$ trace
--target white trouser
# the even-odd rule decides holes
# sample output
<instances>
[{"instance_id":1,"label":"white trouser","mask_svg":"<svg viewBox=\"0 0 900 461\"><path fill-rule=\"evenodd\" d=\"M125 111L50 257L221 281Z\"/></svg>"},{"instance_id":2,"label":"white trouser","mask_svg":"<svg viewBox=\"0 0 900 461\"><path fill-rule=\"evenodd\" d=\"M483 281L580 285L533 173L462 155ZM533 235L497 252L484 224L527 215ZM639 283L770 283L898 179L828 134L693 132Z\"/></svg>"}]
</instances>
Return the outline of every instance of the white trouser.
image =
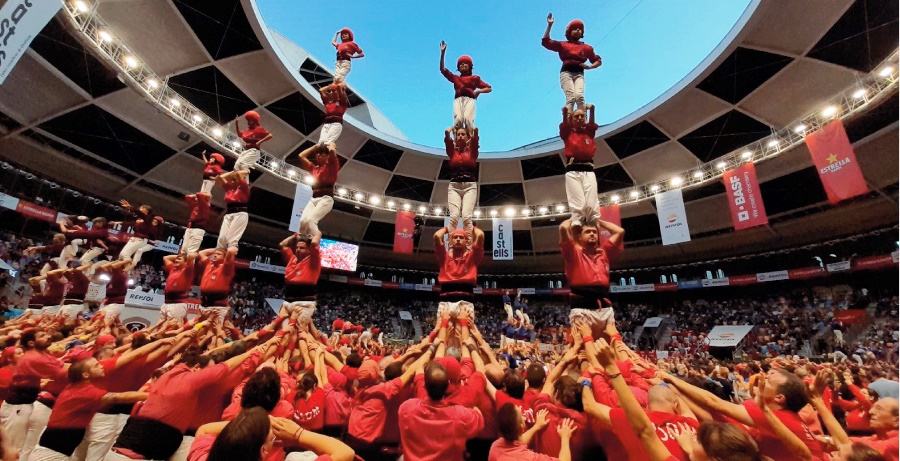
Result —
<instances>
[{"instance_id":1,"label":"white trouser","mask_svg":"<svg viewBox=\"0 0 900 461\"><path fill-rule=\"evenodd\" d=\"M462 219L464 229L471 239L473 231L473 220L472 220L477 199L477 182L462 182L450 181L448 191L448 206L451 229L456 229L458 225L459 220Z\"/></svg>"},{"instance_id":2,"label":"white trouser","mask_svg":"<svg viewBox=\"0 0 900 461\"><path fill-rule=\"evenodd\" d=\"M289 315L299 308L299 313L298 322L302 324L307 321L311 321L317 306L316 301L297 301L293 302L284 302L283 305ZM287 320L285 320L282 328L287 329Z\"/></svg>"},{"instance_id":3,"label":"white trouser","mask_svg":"<svg viewBox=\"0 0 900 461\"><path fill-rule=\"evenodd\" d=\"M342 132L342 123L335 122L331 123L327 123L322 126L319 139L319 144L327 145L336 141L340 136Z\"/></svg>"},{"instance_id":4,"label":"white trouser","mask_svg":"<svg viewBox=\"0 0 900 461\"><path fill-rule=\"evenodd\" d=\"M514 318L514 315L513 310L511 304L507 303L504 303L504 309L507 314L507 318L510 319Z\"/></svg>"},{"instance_id":5,"label":"white trouser","mask_svg":"<svg viewBox=\"0 0 900 461\"><path fill-rule=\"evenodd\" d=\"M234 171L249 171L254 168L261 155L259 149L253 148L245 150L241 153L236 161L234 168Z\"/></svg>"},{"instance_id":6,"label":"white trouser","mask_svg":"<svg viewBox=\"0 0 900 461\"><path fill-rule=\"evenodd\" d=\"M168 461L187 461L191 446L195 438L194 436L183 435L182 441L180 445L174 454L169 457Z\"/></svg>"},{"instance_id":7,"label":"white trouser","mask_svg":"<svg viewBox=\"0 0 900 461\"><path fill-rule=\"evenodd\" d=\"M161 321L165 321L173 319L177 319L183 323L187 315L189 305L186 303L167 303L160 307Z\"/></svg>"},{"instance_id":8,"label":"white trouser","mask_svg":"<svg viewBox=\"0 0 900 461\"><path fill-rule=\"evenodd\" d=\"M38 445L31 453L29 459L32 461L68 461L71 459L70 457L51 449Z\"/></svg>"},{"instance_id":9,"label":"white trouser","mask_svg":"<svg viewBox=\"0 0 900 461\"><path fill-rule=\"evenodd\" d=\"M5 401L0 408L0 422L2 422L4 433L4 437L8 438L10 447L20 451L24 445L28 427L28 423L34 408L34 404L27 404L13 405Z\"/></svg>"},{"instance_id":10,"label":"white trouser","mask_svg":"<svg viewBox=\"0 0 900 461\"><path fill-rule=\"evenodd\" d=\"M103 459L104 455L109 452L125 425L129 417L127 414L110 414L96 413L92 419L86 431L85 437L71 458L74 461L99 460Z\"/></svg>"},{"instance_id":11,"label":"white trouser","mask_svg":"<svg viewBox=\"0 0 900 461\"><path fill-rule=\"evenodd\" d=\"M606 328L607 324L610 320L614 321L614 311L612 307L599 308L598 303L598 310L593 310L578 308L571 309L569 315L570 325L573 325L577 322L583 322L588 324L591 328L593 337L597 338Z\"/></svg>"},{"instance_id":12,"label":"white trouser","mask_svg":"<svg viewBox=\"0 0 900 461\"><path fill-rule=\"evenodd\" d=\"M579 171L570 171L565 174L565 184L567 199L572 215L573 225L582 224L595 223L599 215L597 185L595 173L592 171L583 172Z\"/></svg>"},{"instance_id":13,"label":"white trouser","mask_svg":"<svg viewBox=\"0 0 900 461\"><path fill-rule=\"evenodd\" d=\"M344 80L351 70L351 60L339 60L335 62L334 81L336 82L340 82Z\"/></svg>"},{"instance_id":14,"label":"white trouser","mask_svg":"<svg viewBox=\"0 0 900 461\"><path fill-rule=\"evenodd\" d=\"M576 104L582 111L585 107L584 89L584 76L583 72L560 71L560 85L564 93L566 100L566 106L570 113L574 111Z\"/></svg>"},{"instance_id":15,"label":"white trouser","mask_svg":"<svg viewBox=\"0 0 900 461\"><path fill-rule=\"evenodd\" d=\"M204 179L202 182L200 192L207 193L211 193L212 190L215 184L215 181L211 179Z\"/></svg>"},{"instance_id":16,"label":"white trouser","mask_svg":"<svg viewBox=\"0 0 900 461\"><path fill-rule=\"evenodd\" d=\"M124 304L106 304L98 309L98 313L104 313L104 322L108 324L111 323L113 318L120 316L124 308Z\"/></svg>"},{"instance_id":17,"label":"white trouser","mask_svg":"<svg viewBox=\"0 0 900 461\"><path fill-rule=\"evenodd\" d=\"M199 309L202 315L205 315L211 312L215 312L216 314L215 321L216 325L222 325L231 307L225 306L210 306L208 307L200 307Z\"/></svg>"},{"instance_id":18,"label":"white trouser","mask_svg":"<svg viewBox=\"0 0 900 461\"><path fill-rule=\"evenodd\" d=\"M79 261L81 265L91 264L94 259L105 253L105 249L98 247L93 247L82 255Z\"/></svg>"},{"instance_id":19,"label":"white trouser","mask_svg":"<svg viewBox=\"0 0 900 461\"><path fill-rule=\"evenodd\" d=\"M833 362L836 363L841 363L847 360L848 356L842 352L838 350L835 350L833 356Z\"/></svg>"},{"instance_id":20,"label":"white trouser","mask_svg":"<svg viewBox=\"0 0 900 461\"><path fill-rule=\"evenodd\" d=\"M465 96L460 96L454 99L453 108L453 119L454 127L458 128L462 127L471 133L474 127L474 123L476 112L476 100L477 99Z\"/></svg>"},{"instance_id":21,"label":"white trouser","mask_svg":"<svg viewBox=\"0 0 900 461\"><path fill-rule=\"evenodd\" d=\"M836 330L836 328L833 332L836 338L836 342L839 346L840 345L844 344L845 342L843 338L843 332L840 330Z\"/></svg>"},{"instance_id":22,"label":"white trouser","mask_svg":"<svg viewBox=\"0 0 900 461\"><path fill-rule=\"evenodd\" d=\"M146 238L138 237L131 237L127 243L123 247L118 256L119 261L127 258L132 259L136 253L144 247L148 243Z\"/></svg>"},{"instance_id":23,"label":"white trouser","mask_svg":"<svg viewBox=\"0 0 900 461\"><path fill-rule=\"evenodd\" d=\"M77 317L80 314L86 310L85 304L68 304L60 307L58 314L59 317L61 317L67 321L74 321Z\"/></svg>"},{"instance_id":24,"label":"white trouser","mask_svg":"<svg viewBox=\"0 0 900 461\"><path fill-rule=\"evenodd\" d=\"M299 229L301 233L313 235L319 233L318 223L333 209L334 199L330 196L323 196L313 198L308 202L301 214L300 225Z\"/></svg>"},{"instance_id":25,"label":"white trouser","mask_svg":"<svg viewBox=\"0 0 900 461\"><path fill-rule=\"evenodd\" d=\"M78 250L80 244L85 241L81 239L75 239L65 246L61 252L58 260L59 268L64 268L68 267L69 263L74 260Z\"/></svg>"},{"instance_id":26,"label":"white trouser","mask_svg":"<svg viewBox=\"0 0 900 461\"><path fill-rule=\"evenodd\" d=\"M205 235L205 230L201 228L187 228L184 233L182 247L183 251L190 253L194 253L199 250Z\"/></svg>"},{"instance_id":27,"label":"white trouser","mask_svg":"<svg viewBox=\"0 0 900 461\"><path fill-rule=\"evenodd\" d=\"M112 451L108 451L102 459L104 461L136 461L133 459L125 456Z\"/></svg>"},{"instance_id":28,"label":"white trouser","mask_svg":"<svg viewBox=\"0 0 900 461\"><path fill-rule=\"evenodd\" d=\"M132 264L136 265L141 261L142 256L145 252L153 250L156 247L152 244L148 243L138 249L134 254L132 258Z\"/></svg>"},{"instance_id":29,"label":"white trouser","mask_svg":"<svg viewBox=\"0 0 900 461\"><path fill-rule=\"evenodd\" d=\"M530 319L526 313L525 313L521 310L517 309L515 312L516 316L520 321L523 325L527 325L530 323Z\"/></svg>"},{"instance_id":30,"label":"white trouser","mask_svg":"<svg viewBox=\"0 0 900 461\"><path fill-rule=\"evenodd\" d=\"M56 305L54 306L46 306L42 307L41 312L42 316L47 317L55 317L59 311L60 311L61 307L60 305Z\"/></svg>"},{"instance_id":31,"label":"white trouser","mask_svg":"<svg viewBox=\"0 0 900 461\"><path fill-rule=\"evenodd\" d=\"M302 452L294 452L287 454L283 461L314 461L320 457L314 452L310 451L304 451Z\"/></svg>"},{"instance_id":32,"label":"white trouser","mask_svg":"<svg viewBox=\"0 0 900 461\"><path fill-rule=\"evenodd\" d=\"M47 426L52 409L39 402L35 402L34 407L28 422L28 426L24 444L20 453L19 461L27 461L32 451L37 445L43 432Z\"/></svg>"},{"instance_id":33,"label":"white trouser","mask_svg":"<svg viewBox=\"0 0 900 461\"><path fill-rule=\"evenodd\" d=\"M239 212L235 213L230 213L225 215L220 229L219 237L217 243L217 248L237 248L240 240L247 227L249 219L247 212Z\"/></svg>"},{"instance_id":34,"label":"white trouser","mask_svg":"<svg viewBox=\"0 0 900 461\"><path fill-rule=\"evenodd\" d=\"M439 319L443 312L448 312L453 318L457 317L460 311L465 310L468 314L469 321L474 321L474 305L468 301L461 301L451 302L441 301L438 306L438 315Z\"/></svg>"}]
</instances>

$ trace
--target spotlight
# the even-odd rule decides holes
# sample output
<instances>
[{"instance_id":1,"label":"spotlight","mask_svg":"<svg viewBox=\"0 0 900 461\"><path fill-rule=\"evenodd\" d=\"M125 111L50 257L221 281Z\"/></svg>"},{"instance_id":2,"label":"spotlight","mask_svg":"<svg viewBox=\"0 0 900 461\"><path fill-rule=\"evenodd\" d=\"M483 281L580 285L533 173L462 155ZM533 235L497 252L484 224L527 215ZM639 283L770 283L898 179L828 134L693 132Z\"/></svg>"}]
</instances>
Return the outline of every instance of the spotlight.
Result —
<instances>
[{"instance_id":1,"label":"spotlight","mask_svg":"<svg viewBox=\"0 0 900 461\"><path fill-rule=\"evenodd\" d=\"M107 31L103 30L98 33L99 37L102 41L107 42L107 43L112 42L113 38L112 37Z\"/></svg>"},{"instance_id":2,"label":"spotlight","mask_svg":"<svg viewBox=\"0 0 900 461\"><path fill-rule=\"evenodd\" d=\"M134 68L138 66L139 64L137 60L137 59L132 56L126 56L124 59L125 64L130 68Z\"/></svg>"},{"instance_id":3,"label":"spotlight","mask_svg":"<svg viewBox=\"0 0 900 461\"><path fill-rule=\"evenodd\" d=\"M203 120L201 116L197 114L192 115L192 119L193 121L198 123L202 121Z\"/></svg>"},{"instance_id":4,"label":"spotlight","mask_svg":"<svg viewBox=\"0 0 900 461\"><path fill-rule=\"evenodd\" d=\"M511 207L504 209L504 215L507 217L511 217L515 216L515 209Z\"/></svg>"},{"instance_id":5,"label":"spotlight","mask_svg":"<svg viewBox=\"0 0 900 461\"><path fill-rule=\"evenodd\" d=\"M857 99L863 98L867 93L867 90L861 88L854 92L852 96Z\"/></svg>"},{"instance_id":6,"label":"spotlight","mask_svg":"<svg viewBox=\"0 0 900 461\"><path fill-rule=\"evenodd\" d=\"M216 137L221 137L224 133L222 129L218 127L214 128L213 127L212 134Z\"/></svg>"},{"instance_id":7,"label":"spotlight","mask_svg":"<svg viewBox=\"0 0 900 461\"><path fill-rule=\"evenodd\" d=\"M155 89L159 87L159 83L156 79L152 78L146 81L147 84L150 88Z\"/></svg>"},{"instance_id":8,"label":"spotlight","mask_svg":"<svg viewBox=\"0 0 900 461\"><path fill-rule=\"evenodd\" d=\"M427 208L423 205L421 206L419 206L418 210L419 212L424 214L427 210Z\"/></svg>"},{"instance_id":9,"label":"spotlight","mask_svg":"<svg viewBox=\"0 0 900 461\"><path fill-rule=\"evenodd\" d=\"M727 166L726 162L722 161L721 161L716 164L717 169L718 168L721 169L725 169Z\"/></svg>"},{"instance_id":10,"label":"spotlight","mask_svg":"<svg viewBox=\"0 0 900 461\"><path fill-rule=\"evenodd\" d=\"M170 104L174 107L180 107L181 105L180 101L174 98L170 99Z\"/></svg>"},{"instance_id":11,"label":"spotlight","mask_svg":"<svg viewBox=\"0 0 900 461\"><path fill-rule=\"evenodd\" d=\"M659 187L657 184L653 184L650 188L651 191L654 192L658 191Z\"/></svg>"},{"instance_id":12,"label":"spotlight","mask_svg":"<svg viewBox=\"0 0 900 461\"><path fill-rule=\"evenodd\" d=\"M241 145L239 141L236 140L231 142L232 146L236 148L239 148Z\"/></svg>"},{"instance_id":13,"label":"spotlight","mask_svg":"<svg viewBox=\"0 0 900 461\"><path fill-rule=\"evenodd\" d=\"M74 5L79 12L85 13L89 11L89 6L83 1L74 1Z\"/></svg>"},{"instance_id":14,"label":"spotlight","mask_svg":"<svg viewBox=\"0 0 900 461\"><path fill-rule=\"evenodd\" d=\"M556 206L556 212L561 213L565 211L565 206L561 204L560 204Z\"/></svg>"},{"instance_id":15,"label":"spotlight","mask_svg":"<svg viewBox=\"0 0 900 461\"><path fill-rule=\"evenodd\" d=\"M699 179L703 177L703 172L699 170L695 172L694 172L693 176L695 179Z\"/></svg>"},{"instance_id":16,"label":"spotlight","mask_svg":"<svg viewBox=\"0 0 900 461\"><path fill-rule=\"evenodd\" d=\"M879 76L886 78L889 77L893 74L894 70L895 69L891 66L886 66L879 72Z\"/></svg>"},{"instance_id":17,"label":"spotlight","mask_svg":"<svg viewBox=\"0 0 900 461\"><path fill-rule=\"evenodd\" d=\"M408 203L404 203L406 204L403 204L403 209L408 211L411 207L412 206Z\"/></svg>"},{"instance_id":18,"label":"spotlight","mask_svg":"<svg viewBox=\"0 0 900 461\"><path fill-rule=\"evenodd\" d=\"M360 192L356 192L354 195L354 197L356 200L360 200L363 199L364 195Z\"/></svg>"},{"instance_id":19,"label":"spotlight","mask_svg":"<svg viewBox=\"0 0 900 461\"><path fill-rule=\"evenodd\" d=\"M749 151L746 151L742 153L741 156L743 159L749 159L751 158L753 154Z\"/></svg>"},{"instance_id":20,"label":"spotlight","mask_svg":"<svg viewBox=\"0 0 900 461\"><path fill-rule=\"evenodd\" d=\"M127 284L129 286L133 286L135 283L134 279L128 279Z\"/></svg>"},{"instance_id":21,"label":"spotlight","mask_svg":"<svg viewBox=\"0 0 900 461\"><path fill-rule=\"evenodd\" d=\"M523 208L521 212L522 215L526 216L530 215L531 211L529 208Z\"/></svg>"},{"instance_id":22,"label":"spotlight","mask_svg":"<svg viewBox=\"0 0 900 461\"><path fill-rule=\"evenodd\" d=\"M441 207L435 207L433 210L434 214L437 215L441 215L443 210L442 209Z\"/></svg>"},{"instance_id":23,"label":"spotlight","mask_svg":"<svg viewBox=\"0 0 900 461\"><path fill-rule=\"evenodd\" d=\"M310 185L314 184L315 183L315 179L313 176L309 175L305 175L304 178L304 182Z\"/></svg>"},{"instance_id":24,"label":"spotlight","mask_svg":"<svg viewBox=\"0 0 900 461\"><path fill-rule=\"evenodd\" d=\"M542 214L545 214L549 212L548 207L544 206L541 206L538 211Z\"/></svg>"},{"instance_id":25,"label":"spotlight","mask_svg":"<svg viewBox=\"0 0 900 461\"><path fill-rule=\"evenodd\" d=\"M771 148L777 147L779 145L779 141L777 139L773 139L767 143L767 146Z\"/></svg>"},{"instance_id":26,"label":"spotlight","mask_svg":"<svg viewBox=\"0 0 900 461\"><path fill-rule=\"evenodd\" d=\"M800 134L806 133L805 132L808 127L804 124L799 124L794 128L794 132Z\"/></svg>"},{"instance_id":27,"label":"spotlight","mask_svg":"<svg viewBox=\"0 0 900 461\"><path fill-rule=\"evenodd\" d=\"M474 216L476 217L480 217L481 215L482 214L480 210L475 210L474 212Z\"/></svg>"},{"instance_id":28,"label":"spotlight","mask_svg":"<svg viewBox=\"0 0 900 461\"><path fill-rule=\"evenodd\" d=\"M678 176L671 178L670 183L672 186L676 187L680 186L683 182L683 178L682 178Z\"/></svg>"},{"instance_id":29,"label":"spotlight","mask_svg":"<svg viewBox=\"0 0 900 461\"><path fill-rule=\"evenodd\" d=\"M387 204L388 207L393 208L395 206L395 202L391 200L392 201L388 201Z\"/></svg>"},{"instance_id":30,"label":"spotlight","mask_svg":"<svg viewBox=\"0 0 900 461\"><path fill-rule=\"evenodd\" d=\"M381 201L379 197L377 196L371 196L369 202L374 205L379 205Z\"/></svg>"},{"instance_id":31,"label":"spotlight","mask_svg":"<svg viewBox=\"0 0 900 461\"><path fill-rule=\"evenodd\" d=\"M630 195L631 198L638 198L640 194L637 190L632 190L629 195Z\"/></svg>"},{"instance_id":32,"label":"spotlight","mask_svg":"<svg viewBox=\"0 0 900 461\"><path fill-rule=\"evenodd\" d=\"M342 196L345 196L347 193L348 192L346 188L339 188L338 190L338 194Z\"/></svg>"},{"instance_id":33,"label":"spotlight","mask_svg":"<svg viewBox=\"0 0 900 461\"><path fill-rule=\"evenodd\" d=\"M498 211L495 209L490 211L490 215L493 217L496 217L498 215Z\"/></svg>"},{"instance_id":34,"label":"spotlight","mask_svg":"<svg viewBox=\"0 0 900 461\"><path fill-rule=\"evenodd\" d=\"M292 169L290 170L288 170L287 173L290 177L294 177L296 175L296 171Z\"/></svg>"},{"instance_id":35,"label":"spotlight","mask_svg":"<svg viewBox=\"0 0 900 461\"><path fill-rule=\"evenodd\" d=\"M103 282L109 282L111 279L109 275L105 274L101 274L99 277L99 280Z\"/></svg>"},{"instance_id":36,"label":"spotlight","mask_svg":"<svg viewBox=\"0 0 900 461\"><path fill-rule=\"evenodd\" d=\"M273 161L270 163L270 167L273 169L274 169L278 168L279 164L279 162L277 161Z\"/></svg>"},{"instance_id":37,"label":"spotlight","mask_svg":"<svg viewBox=\"0 0 900 461\"><path fill-rule=\"evenodd\" d=\"M620 196L618 195L614 195L610 198L613 203L618 203L620 200Z\"/></svg>"},{"instance_id":38,"label":"spotlight","mask_svg":"<svg viewBox=\"0 0 900 461\"><path fill-rule=\"evenodd\" d=\"M823 110L821 114L824 117L830 117L834 116L837 112L838 110L836 106L829 106L824 109Z\"/></svg>"}]
</instances>

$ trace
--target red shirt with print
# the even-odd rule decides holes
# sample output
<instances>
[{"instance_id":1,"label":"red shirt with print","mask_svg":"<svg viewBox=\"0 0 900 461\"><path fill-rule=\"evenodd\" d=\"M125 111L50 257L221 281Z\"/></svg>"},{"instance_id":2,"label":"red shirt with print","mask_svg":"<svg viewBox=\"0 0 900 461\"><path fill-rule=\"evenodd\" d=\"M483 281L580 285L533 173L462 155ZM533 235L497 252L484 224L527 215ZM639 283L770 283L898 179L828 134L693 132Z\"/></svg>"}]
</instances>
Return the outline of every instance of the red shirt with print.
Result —
<instances>
[{"instance_id":1,"label":"red shirt with print","mask_svg":"<svg viewBox=\"0 0 900 461\"><path fill-rule=\"evenodd\" d=\"M294 412L292 419L299 425L307 430L316 431L320 431L324 426L325 393L323 388L317 386L312 392L308 399L298 395L294 402Z\"/></svg>"},{"instance_id":2,"label":"red shirt with print","mask_svg":"<svg viewBox=\"0 0 900 461\"><path fill-rule=\"evenodd\" d=\"M239 131L238 135L244 141L245 149L258 148L258 142L266 137L270 134L267 130L260 126L256 126L255 128L244 131Z\"/></svg>"},{"instance_id":3,"label":"red shirt with print","mask_svg":"<svg viewBox=\"0 0 900 461\"><path fill-rule=\"evenodd\" d=\"M564 143L564 153L568 159L573 159L578 162L591 162L596 152L596 147L594 139L599 126L594 123L588 123L581 127L575 127L572 123L564 122L559 125L559 134Z\"/></svg>"},{"instance_id":4,"label":"red shirt with print","mask_svg":"<svg viewBox=\"0 0 900 461\"><path fill-rule=\"evenodd\" d=\"M477 98L477 94L475 94L474 90L488 88L491 86L483 81L479 76L474 74L465 76L455 74L448 69L444 68L441 72L447 80L453 83L455 92L455 98L463 96L473 98Z\"/></svg>"}]
</instances>

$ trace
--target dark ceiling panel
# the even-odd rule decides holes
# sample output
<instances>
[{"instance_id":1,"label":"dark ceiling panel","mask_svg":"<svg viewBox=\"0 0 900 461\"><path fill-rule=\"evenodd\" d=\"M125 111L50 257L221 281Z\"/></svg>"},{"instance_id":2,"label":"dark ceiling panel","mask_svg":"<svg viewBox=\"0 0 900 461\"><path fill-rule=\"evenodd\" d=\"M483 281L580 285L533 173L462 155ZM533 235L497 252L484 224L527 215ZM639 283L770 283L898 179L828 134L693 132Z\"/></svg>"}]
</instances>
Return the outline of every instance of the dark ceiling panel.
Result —
<instances>
[{"instance_id":1,"label":"dark ceiling panel","mask_svg":"<svg viewBox=\"0 0 900 461\"><path fill-rule=\"evenodd\" d=\"M246 111L256 109L256 104L233 83L218 69L211 65L182 74L170 77L168 82L171 87L207 115L230 130L233 126L233 121L236 116L242 116ZM246 123L242 120L242 128L246 130ZM262 119L263 127L267 120Z\"/></svg>"},{"instance_id":2,"label":"dark ceiling panel","mask_svg":"<svg viewBox=\"0 0 900 461\"><path fill-rule=\"evenodd\" d=\"M510 183L508 184L481 184L479 193L478 202L481 206L522 205L526 203L523 186L521 183Z\"/></svg>"},{"instance_id":3,"label":"dark ceiling panel","mask_svg":"<svg viewBox=\"0 0 900 461\"><path fill-rule=\"evenodd\" d=\"M532 238L530 230L513 230L513 251L533 251L533 245ZM488 245L487 241L485 246L489 246Z\"/></svg>"},{"instance_id":4,"label":"dark ceiling panel","mask_svg":"<svg viewBox=\"0 0 900 461\"><path fill-rule=\"evenodd\" d=\"M714 71L696 87L735 105L791 62L792 58L772 53L739 47Z\"/></svg>"},{"instance_id":5,"label":"dark ceiling panel","mask_svg":"<svg viewBox=\"0 0 900 461\"><path fill-rule=\"evenodd\" d=\"M250 214L274 220L278 222L287 224L290 221L293 204L293 199L285 197L261 188L251 188L251 195L248 206Z\"/></svg>"},{"instance_id":6,"label":"dark ceiling panel","mask_svg":"<svg viewBox=\"0 0 900 461\"><path fill-rule=\"evenodd\" d=\"M173 0L176 7L214 60L262 49L260 44L245 14L240 0Z\"/></svg>"},{"instance_id":7,"label":"dark ceiling panel","mask_svg":"<svg viewBox=\"0 0 900 461\"><path fill-rule=\"evenodd\" d=\"M354 159L392 172L399 162L404 151L376 142L370 138L357 152L353 157Z\"/></svg>"},{"instance_id":8,"label":"dark ceiling panel","mask_svg":"<svg viewBox=\"0 0 900 461\"><path fill-rule=\"evenodd\" d=\"M452 179L451 176L451 171L449 167L449 160L445 159L442 162L438 177L439 180L444 180L448 181ZM475 177L477 178L479 177L480 167L481 163L476 163L476 172Z\"/></svg>"},{"instance_id":9,"label":"dark ceiling panel","mask_svg":"<svg viewBox=\"0 0 900 461\"><path fill-rule=\"evenodd\" d=\"M323 67L317 64L308 57L301 65L298 70L302 77L314 87L318 89L333 83L334 78L330 70ZM364 103L361 97L348 87L346 90L348 99L350 103L350 107L354 107Z\"/></svg>"},{"instance_id":10,"label":"dark ceiling panel","mask_svg":"<svg viewBox=\"0 0 900 461\"><path fill-rule=\"evenodd\" d=\"M827 200L827 195L823 188L815 167L809 167L760 184L760 189L767 213L770 216L821 202Z\"/></svg>"},{"instance_id":11,"label":"dark ceiling panel","mask_svg":"<svg viewBox=\"0 0 900 461\"><path fill-rule=\"evenodd\" d=\"M894 95L884 100L877 106L867 110L845 122L845 126L849 140L855 142L868 136L892 124L897 122L900 117L896 95Z\"/></svg>"},{"instance_id":12,"label":"dark ceiling panel","mask_svg":"<svg viewBox=\"0 0 900 461\"><path fill-rule=\"evenodd\" d=\"M544 157L522 160L520 161L523 174L525 180L561 175L565 174L565 166L560 156L556 154L552 154Z\"/></svg>"},{"instance_id":13,"label":"dark ceiling panel","mask_svg":"<svg viewBox=\"0 0 900 461\"><path fill-rule=\"evenodd\" d=\"M429 202L434 188L434 182L395 174L392 177L385 191L385 195L394 197L407 199L422 202Z\"/></svg>"},{"instance_id":14,"label":"dark ceiling panel","mask_svg":"<svg viewBox=\"0 0 900 461\"><path fill-rule=\"evenodd\" d=\"M684 202L688 202L720 194L725 193L725 189L724 184L721 180L717 180L702 186L696 187L686 188L682 190Z\"/></svg>"},{"instance_id":15,"label":"dark ceiling panel","mask_svg":"<svg viewBox=\"0 0 900 461\"><path fill-rule=\"evenodd\" d=\"M625 130L614 135L605 138L606 143L621 160L649 148L663 143L669 141L669 138L648 121L644 120L639 123Z\"/></svg>"},{"instance_id":16,"label":"dark ceiling panel","mask_svg":"<svg viewBox=\"0 0 900 461\"><path fill-rule=\"evenodd\" d=\"M305 135L312 133L324 120L324 113L304 96L297 92L289 95L267 106L268 110Z\"/></svg>"},{"instance_id":17,"label":"dark ceiling panel","mask_svg":"<svg viewBox=\"0 0 900 461\"><path fill-rule=\"evenodd\" d=\"M18 129L22 127L17 121L5 113L0 112L0 134L5 134Z\"/></svg>"},{"instance_id":18,"label":"dark ceiling panel","mask_svg":"<svg viewBox=\"0 0 900 461\"><path fill-rule=\"evenodd\" d=\"M366 218L371 218L373 211L371 208L365 207L361 207L352 203L341 200L334 200L333 210L337 210L341 211Z\"/></svg>"},{"instance_id":19,"label":"dark ceiling panel","mask_svg":"<svg viewBox=\"0 0 900 461\"><path fill-rule=\"evenodd\" d=\"M633 242L637 241L659 239L661 238L658 219L655 213L637 216L622 219L622 226L625 230L625 242Z\"/></svg>"},{"instance_id":20,"label":"dark ceiling panel","mask_svg":"<svg viewBox=\"0 0 900 461\"><path fill-rule=\"evenodd\" d=\"M598 185L598 191L601 193L623 188L631 187L635 184L633 180L619 163L601 167L594 170Z\"/></svg>"},{"instance_id":21,"label":"dark ceiling panel","mask_svg":"<svg viewBox=\"0 0 900 461\"><path fill-rule=\"evenodd\" d=\"M35 37L30 46L52 65L85 91L94 97L98 97L126 87L116 76L116 72L111 70L86 49L73 37L69 34L58 20L51 20L39 35Z\"/></svg>"},{"instance_id":22,"label":"dark ceiling panel","mask_svg":"<svg viewBox=\"0 0 900 461\"><path fill-rule=\"evenodd\" d=\"M148 135L111 114L95 106L91 105L65 114L42 124L38 127L74 144L117 165L140 174L145 173L173 155L175 151Z\"/></svg>"},{"instance_id":23,"label":"dark ceiling panel","mask_svg":"<svg viewBox=\"0 0 900 461\"><path fill-rule=\"evenodd\" d=\"M388 223L377 221L370 221L363 238L363 241L381 244L393 244L394 239L395 223Z\"/></svg>"},{"instance_id":24,"label":"dark ceiling panel","mask_svg":"<svg viewBox=\"0 0 900 461\"><path fill-rule=\"evenodd\" d=\"M134 181L138 177L111 164L80 152L76 149L70 147L64 144L57 142L50 138L32 130L28 130L23 133L23 135L44 145L56 151L77 159L94 167L112 174L128 182Z\"/></svg>"},{"instance_id":25,"label":"dark ceiling panel","mask_svg":"<svg viewBox=\"0 0 900 461\"><path fill-rule=\"evenodd\" d=\"M870 72L898 47L898 2L894 0L857 0L819 41L808 54L809 57L844 66L864 72Z\"/></svg>"},{"instance_id":26,"label":"dark ceiling panel","mask_svg":"<svg viewBox=\"0 0 900 461\"><path fill-rule=\"evenodd\" d=\"M772 134L771 128L755 119L736 110L732 110L686 135L678 140L682 144L702 161L707 162L727 154L735 150Z\"/></svg>"}]
</instances>

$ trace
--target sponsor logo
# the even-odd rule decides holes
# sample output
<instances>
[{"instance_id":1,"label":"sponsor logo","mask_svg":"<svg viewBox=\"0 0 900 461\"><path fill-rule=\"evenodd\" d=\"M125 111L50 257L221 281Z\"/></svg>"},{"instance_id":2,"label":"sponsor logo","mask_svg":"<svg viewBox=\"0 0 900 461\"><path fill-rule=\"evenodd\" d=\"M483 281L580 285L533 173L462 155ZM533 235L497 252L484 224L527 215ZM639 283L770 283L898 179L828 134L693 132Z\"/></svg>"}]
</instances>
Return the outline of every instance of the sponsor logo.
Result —
<instances>
[{"instance_id":1,"label":"sponsor logo","mask_svg":"<svg viewBox=\"0 0 900 461\"><path fill-rule=\"evenodd\" d=\"M821 174L832 173L839 171L842 167L851 163L851 161L849 157L844 158L839 160L835 154L831 154L827 159L829 162L829 166L823 167L820 171Z\"/></svg>"},{"instance_id":2,"label":"sponsor logo","mask_svg":"<svg viewBox=\"0 0 900 461\"><path fill-rule=\"evenodd\" d=\"M678 217L677 214L671 214L667 217L667 221L670 223L675 223Z\"/></svg>"}]
</instances>

